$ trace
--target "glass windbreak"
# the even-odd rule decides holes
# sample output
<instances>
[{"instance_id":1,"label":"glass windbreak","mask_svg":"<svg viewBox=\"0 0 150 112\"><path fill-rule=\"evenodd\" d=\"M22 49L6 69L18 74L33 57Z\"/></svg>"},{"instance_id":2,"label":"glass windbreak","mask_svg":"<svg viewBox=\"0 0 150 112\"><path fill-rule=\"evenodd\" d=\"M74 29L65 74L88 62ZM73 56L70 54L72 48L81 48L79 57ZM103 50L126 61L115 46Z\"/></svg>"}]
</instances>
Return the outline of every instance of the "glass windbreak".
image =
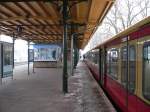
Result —
<instances>
[{"instance_id":1,"label":"glass windbreak","mask_svg":"<svg viewBox=\"0 0 150 112\"><path fill-rule=\"evenodd\" d=\"M13 46L10 44L4 44L3 47L3 77L7 77L12 75L13 69Z\"/></svg>"},{"instance_id":2,"label":"glass windbreak","mask_svg":"<svg viewBox=\"0 0 150 112\"><path fill-rule=\"evenodd\" d=\"M143 49L143 93L144 97L148 99L149 101L150 99L150 81L149 83L150 79L150 42L147 46L146 44L146 42Z\"/></svg>"}]
</instances>

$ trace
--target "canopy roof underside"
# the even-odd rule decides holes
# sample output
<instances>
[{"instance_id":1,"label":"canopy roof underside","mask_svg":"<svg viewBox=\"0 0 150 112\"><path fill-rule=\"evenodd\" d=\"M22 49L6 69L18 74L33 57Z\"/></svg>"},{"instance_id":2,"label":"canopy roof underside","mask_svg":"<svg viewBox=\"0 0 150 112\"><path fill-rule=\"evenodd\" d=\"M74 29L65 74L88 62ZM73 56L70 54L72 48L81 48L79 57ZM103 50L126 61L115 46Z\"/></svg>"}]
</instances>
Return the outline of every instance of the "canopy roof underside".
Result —
<instances>
[{"instance_id":1,"label":"canopy roof underside","mask_svg":"<svg viewBox=\"0 0 150 112\"><path fill-rule=\"evenodd\" d=\"M31 41L37 43L51 43L62 42L63 36L63 26L62 3L63 5L62 0L1 0L0 5L0 33L12 36L12 35L16 35L16 37L22 39ZM79 33L83 33L83 35L79 36L78 41L78 46L79 48L83 48L87 43L91 36L94 31L95 33L96 26L100 24L108 11L112 5L114 1L115 0L67 0L69 1L68 10L68 18L67 22L68 26L68 40L70 40L70 37L73 32Z\"/></svg>"}]
</instances>

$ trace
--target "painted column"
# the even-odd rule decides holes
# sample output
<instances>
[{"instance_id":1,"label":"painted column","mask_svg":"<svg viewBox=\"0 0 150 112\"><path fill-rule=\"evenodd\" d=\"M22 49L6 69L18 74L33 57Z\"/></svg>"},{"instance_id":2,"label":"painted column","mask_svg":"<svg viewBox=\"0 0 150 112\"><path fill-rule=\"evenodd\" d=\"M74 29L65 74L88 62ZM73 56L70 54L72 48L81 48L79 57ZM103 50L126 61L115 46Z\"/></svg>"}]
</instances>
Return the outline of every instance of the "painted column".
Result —
<instances>
[{"instance_id":1,"label":"painted column","mask_svg":"<svg viewBox=\"0 0 150 112\"><path fill-rule=\"evenodd\" d=\"M63 0L63 25L64 23L63 30L64 30L63 33L63 91L64 93L68 93L68 80L67 65L67 21L66 23L68 15L67 13L69 12L67 12L68 0Z\"/></svg>"},{"instance_id":2,"label":"painted column","mask_svg":"<svg viewBox=\"0 0 150 112\"><path fill-rule=\"evenodd\" d=\"M77 62L78 60L78 56L77 51L78 53L77 48L77 41L74 37L74 68L76 68Z\"/></svg>"},{"instance_id":3,"label":"painted column","mask_svg":"<svg viewBox=\"0 0 150 112\"><path fill-rule=\"evenodd\" d=\"M73 75L74 62L74 35L72 33L71 40L71 75Z\"/></svg>"},{"instance_id":4,"label":"painted column","mask_svg":"<svg viewBox=\"0 0 150 112\"><path fill-rule=\"evenodd\" d=\"M15 41L15 39L16 41L15 36L13 32L13 70L15 65L14 64L14 52L15 48L14 50Z\"/></svg>"},{"instance_id":5,"label":"painted column","mask_svg":"<svg viewBox=\"0 0 150 112\"><path fill-rule=\"evenodd\" d=\"M30 69L29 71L30 67L29 56L29 52L30 42L28 40L28 76L30 73Z\"/></svg>"}]
</instances>

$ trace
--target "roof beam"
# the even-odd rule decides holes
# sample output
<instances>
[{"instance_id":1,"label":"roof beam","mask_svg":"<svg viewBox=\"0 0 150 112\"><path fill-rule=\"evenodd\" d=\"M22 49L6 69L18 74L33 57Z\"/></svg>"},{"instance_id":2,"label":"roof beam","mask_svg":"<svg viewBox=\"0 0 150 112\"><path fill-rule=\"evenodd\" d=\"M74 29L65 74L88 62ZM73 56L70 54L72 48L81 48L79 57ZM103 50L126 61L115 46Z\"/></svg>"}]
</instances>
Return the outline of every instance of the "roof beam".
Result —
<instances>
[{"instance_id":1,"label":"roof beam","mask_svg":"<svg viewBox=\"0 0 150 112\"><path fill-rule=\"evenodd\" d=\"M18 16L14 17L2 18L0 18L0 22L6 22L20 20L34 20L32 19L36 20L40 20L38 19L45 20L55 20L59 21L59 19L57 18L49 17L35 16ZM83 25L84 24L85 26L85 23L81 23L75 22L78 20L72 20L73 22L73 24L82 24ZM61 25L62 25L62 24L61 23ZM56 26L57 26L57 25L56 24Z\"/></svg>"},{"instance_id":2,"label":"roof beam","mask_svg":"<svg viewBox=\"0 0 150 112\"><path fill-rule=\"evenodd\" d=\"M45 16L57 18L54 16L50 15L49 10L48 12L45 8L47 7L45 7L46 3L44 6L42 2L37 2L38 7L40 8L44 15ZM53 31L55 31L57 33L62 32L61 28L56 26L51 26L53 27ZM46 22L48 21L43 21L47 23L45 24L50 24L48 23L53 21ZM53 20L55 24L56 21ZM51 9L51 11L52 11L52 10ZM57 22L58 22L58 21L57 20Z\"/></svg>"},{"instance_id":3,"label":"roof beam","mask_svg":"<svg viewBox=\"0 0 150 112\"><path fill-rule=\"evenodd\" d=\"M28 40L33 41L54 41L52 38L48 39L35 39L33 38ZM56 39L59 40L63 40L61 39Z\"/></svg>"},{"instance_id":4,"label":"roof beam","mask_svg":"<svg viewBox=\"0 0 150 112\"><path fill-rule=\"evenodd\" d=\"M31 33L33 34L28 34L24 32L23 32L19 35L30 36L63 36L63 34L59 33L51 33L41 34ZM68 35L73 35L69 33ZM82 35L83 35L83 34L82 33Z\"/></svg>"},{"instance_id":5,"label":"roof beam","mask_svg":"<svg viewBox=\"0 0 150 112\"><path fill-rule=\"evenodd\" d=\"M59 1L57 0L0 0L0 2L31 2L36 1L37 2L41 1L46 2L50 2ZM71 1L79 2L84 1L88 1L86 0L68 0ZM62 1L64 0L59 0Z\"/></svg>"},{"instance_id":6,"label":"roof beam","mask_svg":"<svg viewBox=\"0 0 150 112\"><path fill-rule=\"evenodd\" d=\"M17 12L15 10L3 3L0 5L7 9L8 11L10 11L12 14L14 14L15 16L18 16L20 14ZM16 22L19 22L19 24L22 24L22 22L19 21L18 19ZM7 16L9 17L8 15ZM17 24L18 24L18 23Z\"/></svg>"},{"instance_id":7,"label":"roof beam","mask_svg":"<svg viewBox=\"0 0 150 112\"><path fill-rule=\"evenodd\" d=\"M24 8L21 4L14 2L14 6L15 5L21 9L24 13L27 13L27 15L30 15L30 13L32 11L32 13L33 14L34 12L34 16L35 15L39 12L35 11L34 8L29 5L27 6L31 9L31 11L29 11ZM27 20L28 23L33 24L30 20ZM42 23L41 22L37 20L40 24L44 24ZM32 29L34 28L30 26L29 26L28 27ZM44 30L42 31L46 33ZM32 9L33 10L34 10L33 12ZM26 5L26 4L25 3L25 5ZM24 20L24 22L25 22L25 21ZM21 24L22 24L22 23L21 22ZM26 22L26 24L27 24L27 23ZM38 30L38 32L39 32L39 31Z\"/></svg>"},{"instance_id":8,"label":"roof beam","mask_svg":"<svg viewBox=\"0 0 150 112\"><path fill-rule=\"evenodd\" d=\"M61 18L61 16L58 11L52 4L48 3L39 2L39 4L41 8L45 13L46 11L46 15L50 17L57 18ZM54 23L59 23L59 20L58 19L55 19L47 21L49 24ZM54 29L58 32L62 32L63 31L62 28L55 26L52 28ZM49 10L50 10L50 11L49 12Z\"/></svg>"},{"instance_id":9,"label":"roof beam","mask_svg":"<svg viewBox=\"0 0 150 112\"><path fill-rule=\"evenodd\" d=\"M22 20L25 19L23 20L32 19L39 20L37 19L48 20L53 20L53 19L57 20L58 18L47 17L37 16L18 16L16 17L1 18L0 21L0 22L7 21L13 21L18 20Z\"/></svg>"},{"instance_id":10,"label":"roof beam","mask_svg":"<svg viewBox=\"0 0 150 112\"><path fill-rule=\"evenodd\" d=\"M1 24L0 22L0 26L8 27L13 26L17 26L26 27L30 26L41 27L46 27L59 26L63 26L63 24L51 24L43 25L45 24L35 25L33 24L29 25L25 24L17 25L9 25ZM70 24L66 24L68 25L72 25L80 27L81 25L81 27L87 25L84 23L79 24L81 23L72 23Z\"/></svg>"},{"instance_id":11,"label":"roof beam","mask_svg":"<svg viewBox=\"0 0 150 112\"><path fill-rule=\"evenodd\" d=\"M19 35L28 36L60 36L64 35L60 33L61 34L57 33L59 34L52 33L42 34L36 34L34 33L28 34L24 32L23 32Z\"/></svg>"}]
</instances>

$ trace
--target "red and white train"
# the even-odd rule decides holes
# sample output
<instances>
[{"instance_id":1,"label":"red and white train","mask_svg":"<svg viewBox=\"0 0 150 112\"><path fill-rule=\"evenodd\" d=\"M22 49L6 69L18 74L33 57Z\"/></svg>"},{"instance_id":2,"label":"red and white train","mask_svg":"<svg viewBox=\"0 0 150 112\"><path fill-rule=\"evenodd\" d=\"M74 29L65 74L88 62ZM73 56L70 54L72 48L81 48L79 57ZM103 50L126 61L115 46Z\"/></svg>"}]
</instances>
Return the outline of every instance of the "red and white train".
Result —
<instances>
[{"instance_id":1,"label":"red and white train","mask_svg":"<svg viewBox=\"0 0 150 112\"><path fill-rule=\"evenodd\" d=\"M113 101L120 109L123 112L150 112L150 17L147 17L141 21L122 32L118 34L106 42L99 45L95 48L84 55L85 57L85 61L92 73L95 78Z\"/></svg>"}]
</instances>

